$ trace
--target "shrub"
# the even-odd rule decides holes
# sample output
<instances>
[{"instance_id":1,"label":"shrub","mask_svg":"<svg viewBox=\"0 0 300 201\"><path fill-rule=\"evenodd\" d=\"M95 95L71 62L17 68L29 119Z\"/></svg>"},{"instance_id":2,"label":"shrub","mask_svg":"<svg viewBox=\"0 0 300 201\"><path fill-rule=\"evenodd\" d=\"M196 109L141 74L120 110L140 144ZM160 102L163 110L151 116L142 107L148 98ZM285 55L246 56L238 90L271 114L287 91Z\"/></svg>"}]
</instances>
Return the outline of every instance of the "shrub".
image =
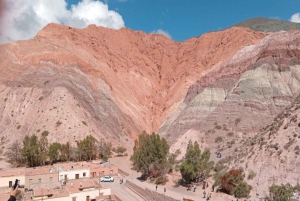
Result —
<instances>
[{"instance_id":1,"label":"shrub","mask_svg":"<svg viewBox=\"0 0 300 201\"><path fill-rule=\"evenodd\" d=\"M236 127L241 121L241 118L237 118L236 120L235 118L235 123Z\"/></svg>"},{"instance_id":2,"label":"shrub","mask_svg":"<svg viewBox=\"0 0 300 201\"><path fill-rule=\"evenodd\" d=\"M224 170L226 166L224 164L220 163L220 160L214 167L214 171L217 172L219 172L223 170L223 168Z\"/></svg>"},{"instance_id":3,"label":"shrub","mask_svg":"<svg viewBox=\"0 0 300 201\"><path fill-rule=\"evenodd\" d=\"M235 189L234 192L235 197L239 198L243 198L248 197L249 194L252 189L252 186L249 185L245 182L241 182L243 183L238 184Z\"/></svg>"},{"instance_id":4,"label":"shrub","mask_svg":"<svg viewBox=\"0 0 300 201\"><path fill-rule=\"evenodd\" d=\"M87 123L84 121L81 122L86 126L87 126Z\"/></svg>"},{"instance_id":5,"label":"shrub","mask_svg":"<svg viewBox=\"0 0 300 201\"><path fill-rule=\"evenodd\" d=\"M295 139L291 139L293 140L289 140L289 142L284 145L284 149L288 150L287 149L295 142Z\"/></svg>"},{"instance_id":6,"label":"shrub","mask_svg":"<svg viewBox=\"0 0 300 201\"><path fill-rule=\"evenodd\" d=\"M235 134L233 132L229 132L226 134L228 137L231 137Z\"/></svg>"},{"instance_id":7,"label":"shrub","mask_svg":"<svg viewBox=\"0 0 300 201\"><path fill-rule=\"evenodd\" d=\"M59 127L62 123L62 122L58 120L56 123L56 127Z\"/></svg>"},{"instance_id":8,"label":"shrub","mask_svg":"<svg viewBox=\"0 0 300 201\"><path fill-rule=\"evenodd\" d=\"M273 148L277 150L279 149L278 144L277 142L276 144L272 144L267 147L272 148Z\"/></svg>"},{"instance_id":9,"label":"shrub","mask_svg":"<svg viewBox=\"0 0 300 201\"><path fill-rule=\"evenodd\" d=\"M18 125L17 128L18 131L21 127L21 125Z\"/></svg>"},{"instance_id":10,"label":"shrub","mask_svg":"<svg viewBox=\"0 0 300 201\"><path fill-rule=\"evenodd\" d=\"M47 137L49 133L49 131L44 131L40 134L44 137Z\"/></svg>"},{"instance_id":11,"label":"shrub","mask_svg":"<svg viewBox=\"0 0 300 201\"><path fill-rule=\"evenodd\" d=\"M223 138L219 136L216 138L215 139L215 143L219 143L219 142L223 141Z\"/></svg>"},{"instance_id":12,"label":"shrub","mask_svg":"<svg viewBox=\"0 0 300 201\"><path fill-rule=\"evenodd\" d=\"M251 169L248 175L247 179L252 180L255 176L256 178L256 173L252 170Z\"/></svg>"},{"instance_id":13,"label":"shrub","mask_svg":"<svg viewBox=\"0 0 300 201\"><path fill-rule=\"evenodd\" d=\"M219 125L217 125L216 124L215 129L220 130L222 127Z\"/></svg>"}]
</instances>

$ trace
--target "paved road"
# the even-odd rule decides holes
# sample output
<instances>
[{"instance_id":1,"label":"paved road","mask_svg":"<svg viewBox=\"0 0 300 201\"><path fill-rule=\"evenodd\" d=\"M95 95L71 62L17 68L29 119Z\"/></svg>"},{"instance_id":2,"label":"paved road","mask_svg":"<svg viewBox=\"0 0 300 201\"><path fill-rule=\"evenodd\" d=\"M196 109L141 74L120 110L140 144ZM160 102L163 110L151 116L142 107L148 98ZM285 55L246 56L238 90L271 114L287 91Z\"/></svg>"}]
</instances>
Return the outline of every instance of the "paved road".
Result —
<instances>
[{"instance_id":1,"label":"paved road","mask_svg":"<svg viewBox=\"0 0 300 201\"><path fill-rule=\"evenodd\" d=\"M128 188L126 187L124 183L121 186L119 182L120 178L118 177L114 177L115 181L113 182L101 182L101 185L104 187L110 187L112 190L112 194L114 194L118 196L118 197L124 201L139 201L144 200L141 198L136 194Z\"/></svg>"}]
</instances>

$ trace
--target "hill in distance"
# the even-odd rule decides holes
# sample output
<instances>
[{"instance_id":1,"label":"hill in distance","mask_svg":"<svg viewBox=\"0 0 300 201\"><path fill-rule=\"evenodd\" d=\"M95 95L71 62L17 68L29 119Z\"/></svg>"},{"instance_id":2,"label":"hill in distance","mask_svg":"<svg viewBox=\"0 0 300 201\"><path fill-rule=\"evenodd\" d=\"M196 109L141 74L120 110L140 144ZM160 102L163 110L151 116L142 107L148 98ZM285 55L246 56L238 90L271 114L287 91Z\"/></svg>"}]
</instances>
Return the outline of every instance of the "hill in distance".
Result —
<instances>
[{"instance_id":1,"label":"hill in distance","mask_svg":"<svg viewBox=\"0 0 300 201\"><path fill-rule=\"evenodd\" d=\"M239 23L233 26L240 27L244 27L249 28L255 31L268 32L273 32L284 31L288 31L294 29L300 30L300 23L296 23L282 20L276 19L272 19L259 17L257 18L252 18Z\"/></svg>"}]
</instances>

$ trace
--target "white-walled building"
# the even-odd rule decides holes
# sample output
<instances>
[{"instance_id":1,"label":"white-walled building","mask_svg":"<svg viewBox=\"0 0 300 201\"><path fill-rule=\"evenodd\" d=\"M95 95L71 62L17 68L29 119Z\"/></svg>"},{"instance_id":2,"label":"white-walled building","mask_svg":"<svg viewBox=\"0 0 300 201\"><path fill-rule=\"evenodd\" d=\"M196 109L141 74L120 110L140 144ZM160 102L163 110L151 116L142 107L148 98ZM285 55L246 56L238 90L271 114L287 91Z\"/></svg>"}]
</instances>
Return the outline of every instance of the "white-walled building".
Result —
<instances>
[{"instance_id":1,"label":"white-walled building","mask_svg":"<svg viewBox=\"0 0 300 201\"><path fill-rule=\"evenodd\" d=\"M66 181L76 179L80 179L89 178L90 176L90 164L88 163L64 163L62 164L55 164L55 168L57 169L58 175L58 179L59 181L66 180Z\"/></svg>"},{"instance_id":2,"label":"white-walled building","mask_svg":"<svg viewBox=\"0 0 300 201\"><path fill-rule=\"evenodd\" d=\"M0 187L12 187L14 184L16 179L20 180L20 185L25 185L25 169L23 168L21 168L16 169L6 170L0 172Z\"/></svg>"},{"instance_id":3,"label":"white-walled building","mask_svg":"<svg viewBox=\"0 0 300 201\"><path fill-rule=\"evenodd\" d=\"M73 170L67 170L59 169L58 173L59 177L59 181L66 180L81 179L90 177L90 171L89 169Z\"/></svg>"},{"instance_id":4,"label":"white-walled building","mask_svg":"<svg viewBox=\"0 0 300 201\"><path fill-rule=\"evenodd\" d=\"M90 181L82 181L68 182L66 186L67 190L68 188L70 199L71 197L71 201L96 201L96 199L100 194L100 186L96 185L94 182L89 180ZM105 193L108 193L108 191L105 191Z\"/></svg>"}]
</instances>

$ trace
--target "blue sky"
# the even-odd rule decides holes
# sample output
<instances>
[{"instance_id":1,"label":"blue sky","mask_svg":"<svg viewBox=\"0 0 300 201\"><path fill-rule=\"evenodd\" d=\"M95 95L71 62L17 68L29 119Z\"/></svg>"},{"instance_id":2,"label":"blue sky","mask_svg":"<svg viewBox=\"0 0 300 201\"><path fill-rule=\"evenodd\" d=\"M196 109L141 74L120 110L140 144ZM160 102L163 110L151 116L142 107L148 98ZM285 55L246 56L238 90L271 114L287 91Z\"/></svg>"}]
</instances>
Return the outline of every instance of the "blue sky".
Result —
<instances>
[{"instance_id":1,"label":"blue sky","mask_svg":"<svg viewBox=\"0 0 300 201\"><path fill-rule=\"evenodd\" d=\"M125 27L135 30L141 30L147 33L159 33L164 34L177 41L182 41L192 37L198 36L206 32L224 29L247 19L257 17L275 18L285 20L290 20L300 23L300 0L100 0L18 0L1 0L6 4L4 12L1 19L0 42L1 43L24 39L29 39L35 36L43 27L52 22L78 28L84 28L90 24L94 24L114 29L119 29Z\"/></svg>"},{"instance_id":2,"label":"blue sky","mask_svg":"<svg viewBox=\"0 0 300 201\"><path fill-rule=\"evenodd\" d=\"M206 32L223 29L249 18L258 17L276 18L284 20L289 20L293 14L300 12L300 0L131 0L123 1L113 0L103 1L108 4L110 10L114 10L122 16L125 23L125 26L134 30L142 30L148 33L156 30L161 29L169 33L174 40L179 41L185 40L191 37L198 36ZM68 5L73 4L77 4L77 0L68 0Z\"/></svg>"}]
</instances>

